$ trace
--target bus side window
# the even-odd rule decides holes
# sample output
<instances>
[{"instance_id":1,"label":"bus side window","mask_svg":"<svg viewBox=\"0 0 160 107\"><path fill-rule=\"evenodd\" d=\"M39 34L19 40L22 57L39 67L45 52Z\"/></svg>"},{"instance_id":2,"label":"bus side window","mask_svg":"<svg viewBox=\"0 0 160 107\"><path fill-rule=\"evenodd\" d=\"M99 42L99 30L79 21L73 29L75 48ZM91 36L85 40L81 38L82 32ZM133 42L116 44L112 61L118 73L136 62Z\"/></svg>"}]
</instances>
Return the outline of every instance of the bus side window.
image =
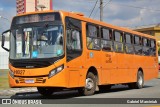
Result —
<instances>
[{"instance_id":1,"label":"bus side window","mask_svg":"<svg viewBox=\"0 0 160 107\"><path fill-rule=\"evenodd\" d=\"M114 50L117 52L123 52L124 51L123 48L123 33L122 32L114 31Z\"/></svg>"},{"instance_id":2,"label":"bus side window","mask_svg":"<svg viewBox=\"0 0 160 107\"><path fill-rule=\"evenodd\" d=\"M150 55L150 40L146 38L141 39L143 40L142 45L143 43L143 50L142 48L143 55L148 56Z\"/></svg>"},{"instance_id":3,"label":"bus side window","mask_svg":"<svg viewBox=\"0 0 160 107\"><path fill-rule=\"evenodd\" d=\"M141 42L141 38L138 36L134 36L134 42L135 54L139 54L138 55L142 54L142 49Z\"/></svg>"},{"instance_id":4,"label":"bus side window","mask_svg":"<svg viewBox=\"0 0 160 107\"><path fill-rule=\"evenodd\" d=\"M76 30L70 30L72 29L69 30L68 28L67 33L67 49L72 50L81 50L80 37L80 32Z\"/></svg>"},{"instance_id":5,"label":"bus side window","mask_svg":"<svg viewBox=\"0 0 160 107\"><path fill-rule=\"evenodd\" d=\"M151 44L150 53L151 56L156 56L156 41L155 40L151 40Z\"/></svg>"},{"instance_id":6,"label":"bus side window","mask_svg":"<svg viewBox=\"0 0 160 107\"><path fill-rule=\"evenodd\" d=\"M112 38L112 30L104 28L101 28L101 36L102 40L101 38L102 42L101 40L101 46L103 51L113 51L112 43L113 45Z\"/></svg>"},{"instance_id":7,"label":"bus side window","mask_svg":"<svg viewBox=\"0 0 160 107\"><path fill-rule=\"evenodd\" d=\"M131 54L135 53L134 52L134 49L132 43L132 35L130 34L126 34L124 35L125 41L125 52Z\"/></svg>"},{"instance_id":8,"label":"bus side window","mask_svg":"<svg viewBox=\"0 0 160 107\"><path fill-rule=\"evenodd\" d=\"M100 45L99 29L98 26L93 25L89 24L87 24L86 28L87 26L86 30L87 28L87 48L93 50L100 50L101 46Z\"/></svg>"},{"instance_id":9,"label":"bus side window","mask_svg":"<svg viewBox=\"0 0 160 107\"><path fill-rule=\"evenodd\" d=\"M79 20L67 17L66 20L66 43L67 57L67 61L70 61L75 58L79 57L82 53L82 35L81 31L82 31L81 25L81 21L79 21Z\"/></svg>"}]
</instances>

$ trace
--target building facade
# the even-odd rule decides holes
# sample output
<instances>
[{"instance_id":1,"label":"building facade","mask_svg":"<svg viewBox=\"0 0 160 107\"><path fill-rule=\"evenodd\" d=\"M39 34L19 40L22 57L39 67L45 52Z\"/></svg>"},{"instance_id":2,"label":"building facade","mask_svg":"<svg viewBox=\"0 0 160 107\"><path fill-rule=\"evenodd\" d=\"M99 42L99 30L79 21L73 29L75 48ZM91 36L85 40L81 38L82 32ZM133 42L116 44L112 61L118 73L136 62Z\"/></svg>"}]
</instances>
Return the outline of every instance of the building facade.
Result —
<instances>
[{"instance_id":1,"label":"building facade","mask_svg":"<svg viewBox=\"0 0 160 107\"><path fill-rule=\"evenodd\" d=\"M133 30L147 34L151 35L156 37L157 40L160 44L160 24L158 24L156 25L144 26L138 27L134 29Z\"/></svg>"},{"instance_id":2,"label":"building facade","mask_svg":"<svg viewBox=\"0 0 160 107\"><path fill-rule=\"evenodd\" d=\"M16 0L17 14L21 14L29 12L39 11L48 10L52 10L52 0Z\"/></svg>"}]
</instances>

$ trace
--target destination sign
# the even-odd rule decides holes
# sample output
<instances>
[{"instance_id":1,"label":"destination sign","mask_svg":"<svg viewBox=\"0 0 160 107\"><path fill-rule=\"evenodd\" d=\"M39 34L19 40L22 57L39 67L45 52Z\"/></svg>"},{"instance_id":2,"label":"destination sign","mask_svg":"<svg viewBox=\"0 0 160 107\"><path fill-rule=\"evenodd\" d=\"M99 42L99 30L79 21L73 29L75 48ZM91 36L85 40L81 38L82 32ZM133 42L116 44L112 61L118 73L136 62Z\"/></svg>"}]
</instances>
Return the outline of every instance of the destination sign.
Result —
<instances>
[{"instance_id":1,"label":"destination sign","mask_svg":"<svg viewBox=\"0 0 160 107\"><path fill-rule=\"evenodd\" d=\"M53 21L57 20L60 21L61 17L60 19L60 14L56 13L57 14L53 13L46 13L42 14L36 14L21 16L15 17L14 21L13 19L14 22L12 23L17 24L22 24L29 23L42 22L49 21Z\"/></svg>"}]
</instances>

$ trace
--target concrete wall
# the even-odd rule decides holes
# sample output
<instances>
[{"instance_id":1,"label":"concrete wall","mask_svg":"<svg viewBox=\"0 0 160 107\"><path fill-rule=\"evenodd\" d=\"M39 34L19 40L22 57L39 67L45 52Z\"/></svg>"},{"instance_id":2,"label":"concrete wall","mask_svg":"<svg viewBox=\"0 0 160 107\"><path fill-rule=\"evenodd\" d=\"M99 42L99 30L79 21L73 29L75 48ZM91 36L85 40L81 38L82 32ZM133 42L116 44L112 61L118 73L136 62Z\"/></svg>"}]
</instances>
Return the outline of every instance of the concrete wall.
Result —
<instances>
[{"instance_id":1,"label":"concrete wall","mask_svg":"<svg viewBox=\"0 0 160 107\"><path fill-rule=\"evenodd\" d=\"M1 48L1 40L0 42L0 69L8 69L8 62L9 52L8 52ZM8 47L9 47L9 42L5 42L5 46Z\"/></svg>"},{"instance_id":2,"label":"concrete wall","mask_svg":"<svg viewBox=\"0 0 160 107\"><path fill-rule=\"evenodd\" d=\"M0 52L0 69L8 69L8 61L9 53L5 52Z\"/></svg>"},{"instance_id":3,"label":"concrete wall","mask_svg":"<svg viewBox=\"0 0 160 107\"><path fill-rule=\"evenodd\" d=\"M158 32L155 32L155 35L158 41L160 41L160 31L156 31Z\"/></svg>"}]
</instances>

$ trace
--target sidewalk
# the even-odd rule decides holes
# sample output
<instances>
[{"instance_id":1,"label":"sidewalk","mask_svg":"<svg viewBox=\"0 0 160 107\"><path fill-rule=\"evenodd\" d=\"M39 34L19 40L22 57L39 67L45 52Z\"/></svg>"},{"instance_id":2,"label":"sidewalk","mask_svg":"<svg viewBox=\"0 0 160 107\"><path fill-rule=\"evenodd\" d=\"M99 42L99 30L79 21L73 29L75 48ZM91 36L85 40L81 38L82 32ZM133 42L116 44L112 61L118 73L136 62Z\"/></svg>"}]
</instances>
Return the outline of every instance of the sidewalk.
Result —
<instances>
[{"instance_id":1,"label":"sidewalk","mask_svg":"<svg viewBox=\"0 0 160 107\"><path fill-rule=\"evenodd\" d=\"M28 87L30 88L11 88L3 90L0 91L0 96L8 96L15 95L17 93L32 92L37 92L37 89L35 88Z\"/></svg>"},{"instance_id":2,"label":"sidewalk","mask_svg":"<svg viewBox=\"0 0 160 107\"><path fill-rule=\"evenodd\" d=\"M37 92L37 89L35 88L30 88L32 87L28 88L10 88L8 82L8 70L0 70L0 96L6 96L15 95L16 93L31 92Z\"/></svg>"}]
</instances>

